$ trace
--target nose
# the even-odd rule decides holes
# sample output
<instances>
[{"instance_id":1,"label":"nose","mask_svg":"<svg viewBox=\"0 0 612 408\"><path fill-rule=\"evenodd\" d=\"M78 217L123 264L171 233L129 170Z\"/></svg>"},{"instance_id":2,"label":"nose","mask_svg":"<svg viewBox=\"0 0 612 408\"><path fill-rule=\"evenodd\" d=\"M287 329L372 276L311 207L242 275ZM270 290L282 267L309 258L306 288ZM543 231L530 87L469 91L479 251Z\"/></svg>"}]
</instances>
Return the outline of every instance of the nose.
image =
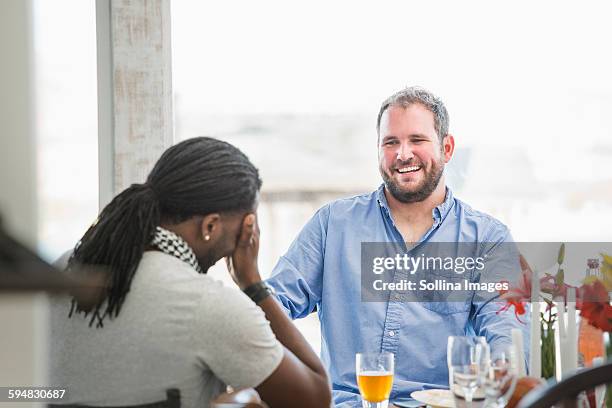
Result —
<instances>
[{"instance_id":1,"label":"nose","mask_svg":"<svg viewBox=\"0 0 612 408\"><path fill-rule=\"evenodd\" d=\"M402 143L399 147L398 151L397 152L397 160L403 162L408 161L414 157L411 147L409 143Z\"/></svg>"}]
</instances>

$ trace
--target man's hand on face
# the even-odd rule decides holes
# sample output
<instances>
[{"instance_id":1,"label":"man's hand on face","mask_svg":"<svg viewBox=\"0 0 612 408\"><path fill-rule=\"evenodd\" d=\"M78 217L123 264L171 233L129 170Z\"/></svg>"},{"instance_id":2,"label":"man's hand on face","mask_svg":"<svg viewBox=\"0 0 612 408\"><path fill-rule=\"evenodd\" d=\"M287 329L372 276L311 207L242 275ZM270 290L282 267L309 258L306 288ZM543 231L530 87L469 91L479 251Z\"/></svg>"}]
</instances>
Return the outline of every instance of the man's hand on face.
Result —
<instances>
[{"instance_id":1,"label":"man's hand on face","mask_svg":"<svg viewBox=\"0 0 612 408\"><path fill-rule=\"evenodd\" d=\"M262 280L258 268L257 261L259 246L259 241L260 233L256 215L251 213L246 215L242 222L241 228L236 247L231 257L226 259L230 273L235 283L243 290L249 286Z\"/></svg>"}]
</instances>

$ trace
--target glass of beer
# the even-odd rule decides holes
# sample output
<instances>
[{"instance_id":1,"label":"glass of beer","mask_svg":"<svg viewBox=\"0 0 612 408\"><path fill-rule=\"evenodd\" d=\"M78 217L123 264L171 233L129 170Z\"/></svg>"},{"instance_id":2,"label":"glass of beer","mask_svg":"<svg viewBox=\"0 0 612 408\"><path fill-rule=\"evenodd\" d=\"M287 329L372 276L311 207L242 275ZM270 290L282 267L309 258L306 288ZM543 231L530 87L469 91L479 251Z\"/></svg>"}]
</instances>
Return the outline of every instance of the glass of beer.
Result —
<instances>
[{"instance_id":1,"label":"glass of beer","mask_svg":"<svg viewBox=\"0 0 612 408\"><path fill-rule=\"evenodd\" d=\"M379 353L356 353L356 364L357 382L362 398L363 408L387 408L393 381L394 365L394 354L387 352Z\"/></svg>"}]
</instances>

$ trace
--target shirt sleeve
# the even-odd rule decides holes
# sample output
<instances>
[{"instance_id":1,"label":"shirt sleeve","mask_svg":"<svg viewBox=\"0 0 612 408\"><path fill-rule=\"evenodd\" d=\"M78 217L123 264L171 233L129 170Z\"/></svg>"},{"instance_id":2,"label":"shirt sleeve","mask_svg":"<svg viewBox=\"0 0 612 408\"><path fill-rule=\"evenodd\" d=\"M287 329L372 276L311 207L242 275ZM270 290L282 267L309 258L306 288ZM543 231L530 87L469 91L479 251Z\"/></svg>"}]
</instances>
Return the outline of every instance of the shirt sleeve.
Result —
<instances>
[{"instance_id":1,"label":"shirt sleeve","mask_svg":"<svg viewBox=\"0 0 612 408\"><path fill-rule=\"evenodd\" d=\"M525 364L528 370L530 335L530 315L527 307L525 314L516 316L514 308L501 311L505 304L499 297L499 292L492 293L484 291L475 294L473 302L474 313L473 318L473 327L476 335L485 337L490 347L493 358L506 347L512 344L512 329L522 330L524 350ZM521 271L518 250L508 229L502 225L498 225L484 244L486 257L485 268L477 279L483 282L492 283L507 281L510 287L515 287L518 283Z\"/></svg>"},{"instance_id":2,"label":"shirt sleeve","mask_svg":"<svg viewBox=\"0 0 612 408\"><path fill-rule=\"evenodd\" d=\"M284 348L276 338L263 311L245 295L237 290L218 285L214 293L205 293L209 298L207 302L202 302L208 306L197 312L193 343L197 345L197 354L200 359L221 381L236 388L256 387L269 377L279 365L284 355Z\"/></svg>"},{"instance_id":3,"label":"shirt sleeve","mask_svg":"<svg viewBox=\"0 0 612 408\"><path fill-rule=\"evenodd\" d=\"M321 300L325 245L327 233L327 227L329 216L329 206L325 206L316 213L303 228L286 253L279 261L273 270L271 278L266 281L276 290L278 300L292 319L302 318L313 312Z\"/></svg>"}]
</instances>

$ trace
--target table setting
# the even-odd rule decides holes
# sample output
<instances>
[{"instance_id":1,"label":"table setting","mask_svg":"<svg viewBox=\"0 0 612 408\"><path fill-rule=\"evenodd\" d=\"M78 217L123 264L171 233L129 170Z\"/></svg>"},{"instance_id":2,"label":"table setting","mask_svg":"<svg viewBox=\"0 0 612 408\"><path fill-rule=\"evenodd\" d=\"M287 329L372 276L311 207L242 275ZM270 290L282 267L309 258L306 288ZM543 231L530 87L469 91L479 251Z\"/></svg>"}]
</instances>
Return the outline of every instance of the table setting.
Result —
<instances>
[{"instance_id":1,"label":"table setting","mask_svg":"<svg viewBox=\"0 0 612 408\"><path fill-rule=\"evenodd\" d=\"M526 375L523 348L522 332L518 330L512 332L513 344L496 349L493 356L484 337L474 336L452 336L448 337L447 354L450 389L426 389L412 392L409 399L389 400L393 381L394 357L392 353L357 353L356 358L357 381L362 399L362 408L397 408L418 407L447 408L496 408L516 405L517 399L516 393L519 382ZM532 379L531 386L539 385L539 380ZM523 388L521 395L527 392Z\"/></svg>"}]
</instances>

